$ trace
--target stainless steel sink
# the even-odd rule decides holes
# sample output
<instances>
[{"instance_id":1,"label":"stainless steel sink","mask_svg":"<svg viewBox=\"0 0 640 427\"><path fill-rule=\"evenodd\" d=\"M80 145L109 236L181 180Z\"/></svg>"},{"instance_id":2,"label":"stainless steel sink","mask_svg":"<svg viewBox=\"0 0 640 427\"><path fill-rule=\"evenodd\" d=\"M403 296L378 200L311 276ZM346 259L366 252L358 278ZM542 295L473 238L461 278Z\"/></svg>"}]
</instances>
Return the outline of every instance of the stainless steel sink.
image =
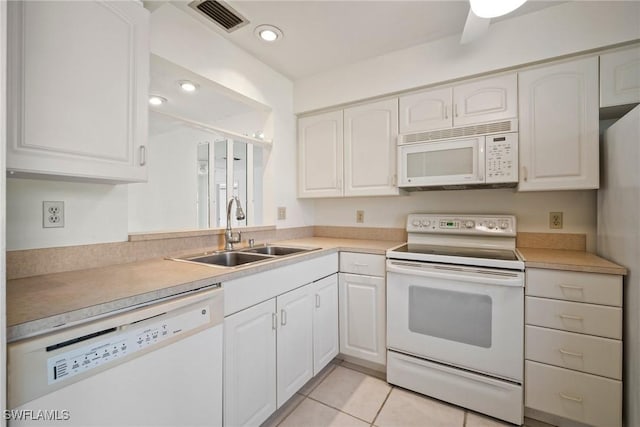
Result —
<instances>
[{"instance_id":1,"label":"stainless steel sink","mask_svg":"<svg viewBox=\"0 0 640 427\"><path fill-rule=\"evenodd\" d=\"M275 256L282 256L289 255L314 250L316 249L310 248L298 248L294 247L274 246L263 246L241 250L246 253L254 253L270 255Z\"/></svg>"},{"instance_id":2,"label":"stainless steel sink","mask_svg":"<svg viewBox=\"0 0 640 427\"><path fill-rule=\"evenodd\" d=\"M265 261L274 258L257 254L235 251L231 252L226 252L191 258L184 259L182 260L225 267L233 267L250 263Z\"/></svg>"},{"instance_id":3,"label":"stainless steel sink","mask_svg":"<svg viewBox=\"0 0 640 427\"><path fill-rule=\"evenodd\" d=\"M320 248L313 248L291 247L271 245L264 245L251 248L237 249L239 250L199 254L180 258L172 258L172 260L186 262L191 262L201 264L206 264L214 266L231 268L264 261L272 260L278 257L316 250Z\"/></svg>"}]
</instances>

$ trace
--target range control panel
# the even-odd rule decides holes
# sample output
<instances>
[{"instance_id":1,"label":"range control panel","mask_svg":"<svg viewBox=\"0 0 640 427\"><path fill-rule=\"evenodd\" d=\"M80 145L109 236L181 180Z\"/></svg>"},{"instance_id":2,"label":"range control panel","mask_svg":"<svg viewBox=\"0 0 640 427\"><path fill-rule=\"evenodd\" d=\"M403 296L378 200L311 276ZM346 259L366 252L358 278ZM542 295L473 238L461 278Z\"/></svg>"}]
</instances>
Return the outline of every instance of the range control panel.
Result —
<instances>
[{"instance_id":1,"label":"range control panel","mask_svg":"<svg viewBox=\"0 0 640 427\"><path fill-rule=\"evenodd\" d=\"M407 221L407 232L412 233L453 234L496 235L508 237L516 236L516 221L515 216L505 215L481 216L430 214L409 214Z\"/></svg>"},{"instance_id":2,"label":"range control panel","mask_svg":"<svg viewBox=\"0 0 640 427\"><path fill-rule=\"evenodd\" d=\"M503 134L487 136L485 141L486 161L486 183L493 183L518 182L518 133L507 133Z\"/></svg>"},{"instance_id":3,"label":"range control panel","mask_svg":"<svg viewBox=\"0 0 640 427\"><path fill-rule=\"evenodd\" d=\"M176 336L186 333L210 322L211 318L210 308L205 301L201 307L136 328L136 324L125 325L119 328L115 328L109 338L78 347L75 341L86 341L85 336L57 345L59 347L74 346L75 348L47 359L48 384L50 385L109 363L128 355L155 345Z\"/></svg>"}]
</instances>

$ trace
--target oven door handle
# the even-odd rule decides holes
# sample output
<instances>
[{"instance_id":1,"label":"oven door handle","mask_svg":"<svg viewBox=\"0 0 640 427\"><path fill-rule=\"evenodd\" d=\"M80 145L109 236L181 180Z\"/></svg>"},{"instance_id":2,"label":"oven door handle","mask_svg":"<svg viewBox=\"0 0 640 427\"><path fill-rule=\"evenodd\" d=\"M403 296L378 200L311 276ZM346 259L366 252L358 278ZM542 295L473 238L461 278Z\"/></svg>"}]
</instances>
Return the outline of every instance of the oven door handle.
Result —
<instances>
[{"instance_id":1,"label":"oven door handle","mask_svg":"<svg viewBox=\"0 0 640 427\"><path fill-rule=\"evenodd\" d=\"M492 285L516 287L524 287L524 275L520 272L516 272L494 271L472 267L435 265L417 262L388 260L387 263L387 272L411 275L422 277L427 277L449 280L454 280Z\"/></svg>"}]
</instances>

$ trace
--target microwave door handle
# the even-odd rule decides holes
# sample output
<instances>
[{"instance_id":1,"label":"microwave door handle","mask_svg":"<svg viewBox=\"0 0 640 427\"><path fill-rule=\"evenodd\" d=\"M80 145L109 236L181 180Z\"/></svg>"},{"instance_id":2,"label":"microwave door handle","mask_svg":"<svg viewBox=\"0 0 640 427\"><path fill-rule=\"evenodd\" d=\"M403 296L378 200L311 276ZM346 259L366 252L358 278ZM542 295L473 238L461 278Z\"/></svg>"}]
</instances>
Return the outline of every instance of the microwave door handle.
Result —
<instances>
[{"instance_id":1,"label":"microwave door handle","mask_svg":"<svg viewBox=\"0 0 640 427\"><path fill-rule=\"evenodd\" d=\"M424 263L402 261L398 263L394 261L387 261L387 272L411 275L420 277L431 278L438 278L448 280L455 280L465 282L481 283L487 285L492 285L512 287L524 287L524 281L521 273L500 273L488 272L472 268L458 267L441 267L443 266L434 267Z\"/></svg>"},{"instance_id":2,"label":"microwave door handle","mask_svg":"<svg viewBox=\"0 0 640 427\"><path fill-rule=\"evenodd\" d=\"M478 160L478 175L479 181L483 182L484 184L485 180L485 162L486 164L485 156L486 158L485 151L485 143L484 138L481 139L483 139L479 144L478 151L479 149Z\"/></svg>"}]
</instances>

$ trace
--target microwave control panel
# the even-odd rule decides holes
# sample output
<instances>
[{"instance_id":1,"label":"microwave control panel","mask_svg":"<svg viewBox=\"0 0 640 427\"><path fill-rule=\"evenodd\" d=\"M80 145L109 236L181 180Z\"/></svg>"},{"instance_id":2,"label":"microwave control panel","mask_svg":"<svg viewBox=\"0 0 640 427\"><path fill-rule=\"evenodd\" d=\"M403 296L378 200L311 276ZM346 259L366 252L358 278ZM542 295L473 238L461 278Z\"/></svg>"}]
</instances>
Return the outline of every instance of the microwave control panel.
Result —
<instances>
[{"instance_id":1,"label":"microwave control panel","mask_svg":"<svg viewBox=\"0 0 640 427\"><path fill-rule=\"evenodd\" d=\"M491 135L486 137L485 145L486 157L486 183L493 183L518 182L518 133L508 133L506 134Z\"/></svg>"}]
</instances>

